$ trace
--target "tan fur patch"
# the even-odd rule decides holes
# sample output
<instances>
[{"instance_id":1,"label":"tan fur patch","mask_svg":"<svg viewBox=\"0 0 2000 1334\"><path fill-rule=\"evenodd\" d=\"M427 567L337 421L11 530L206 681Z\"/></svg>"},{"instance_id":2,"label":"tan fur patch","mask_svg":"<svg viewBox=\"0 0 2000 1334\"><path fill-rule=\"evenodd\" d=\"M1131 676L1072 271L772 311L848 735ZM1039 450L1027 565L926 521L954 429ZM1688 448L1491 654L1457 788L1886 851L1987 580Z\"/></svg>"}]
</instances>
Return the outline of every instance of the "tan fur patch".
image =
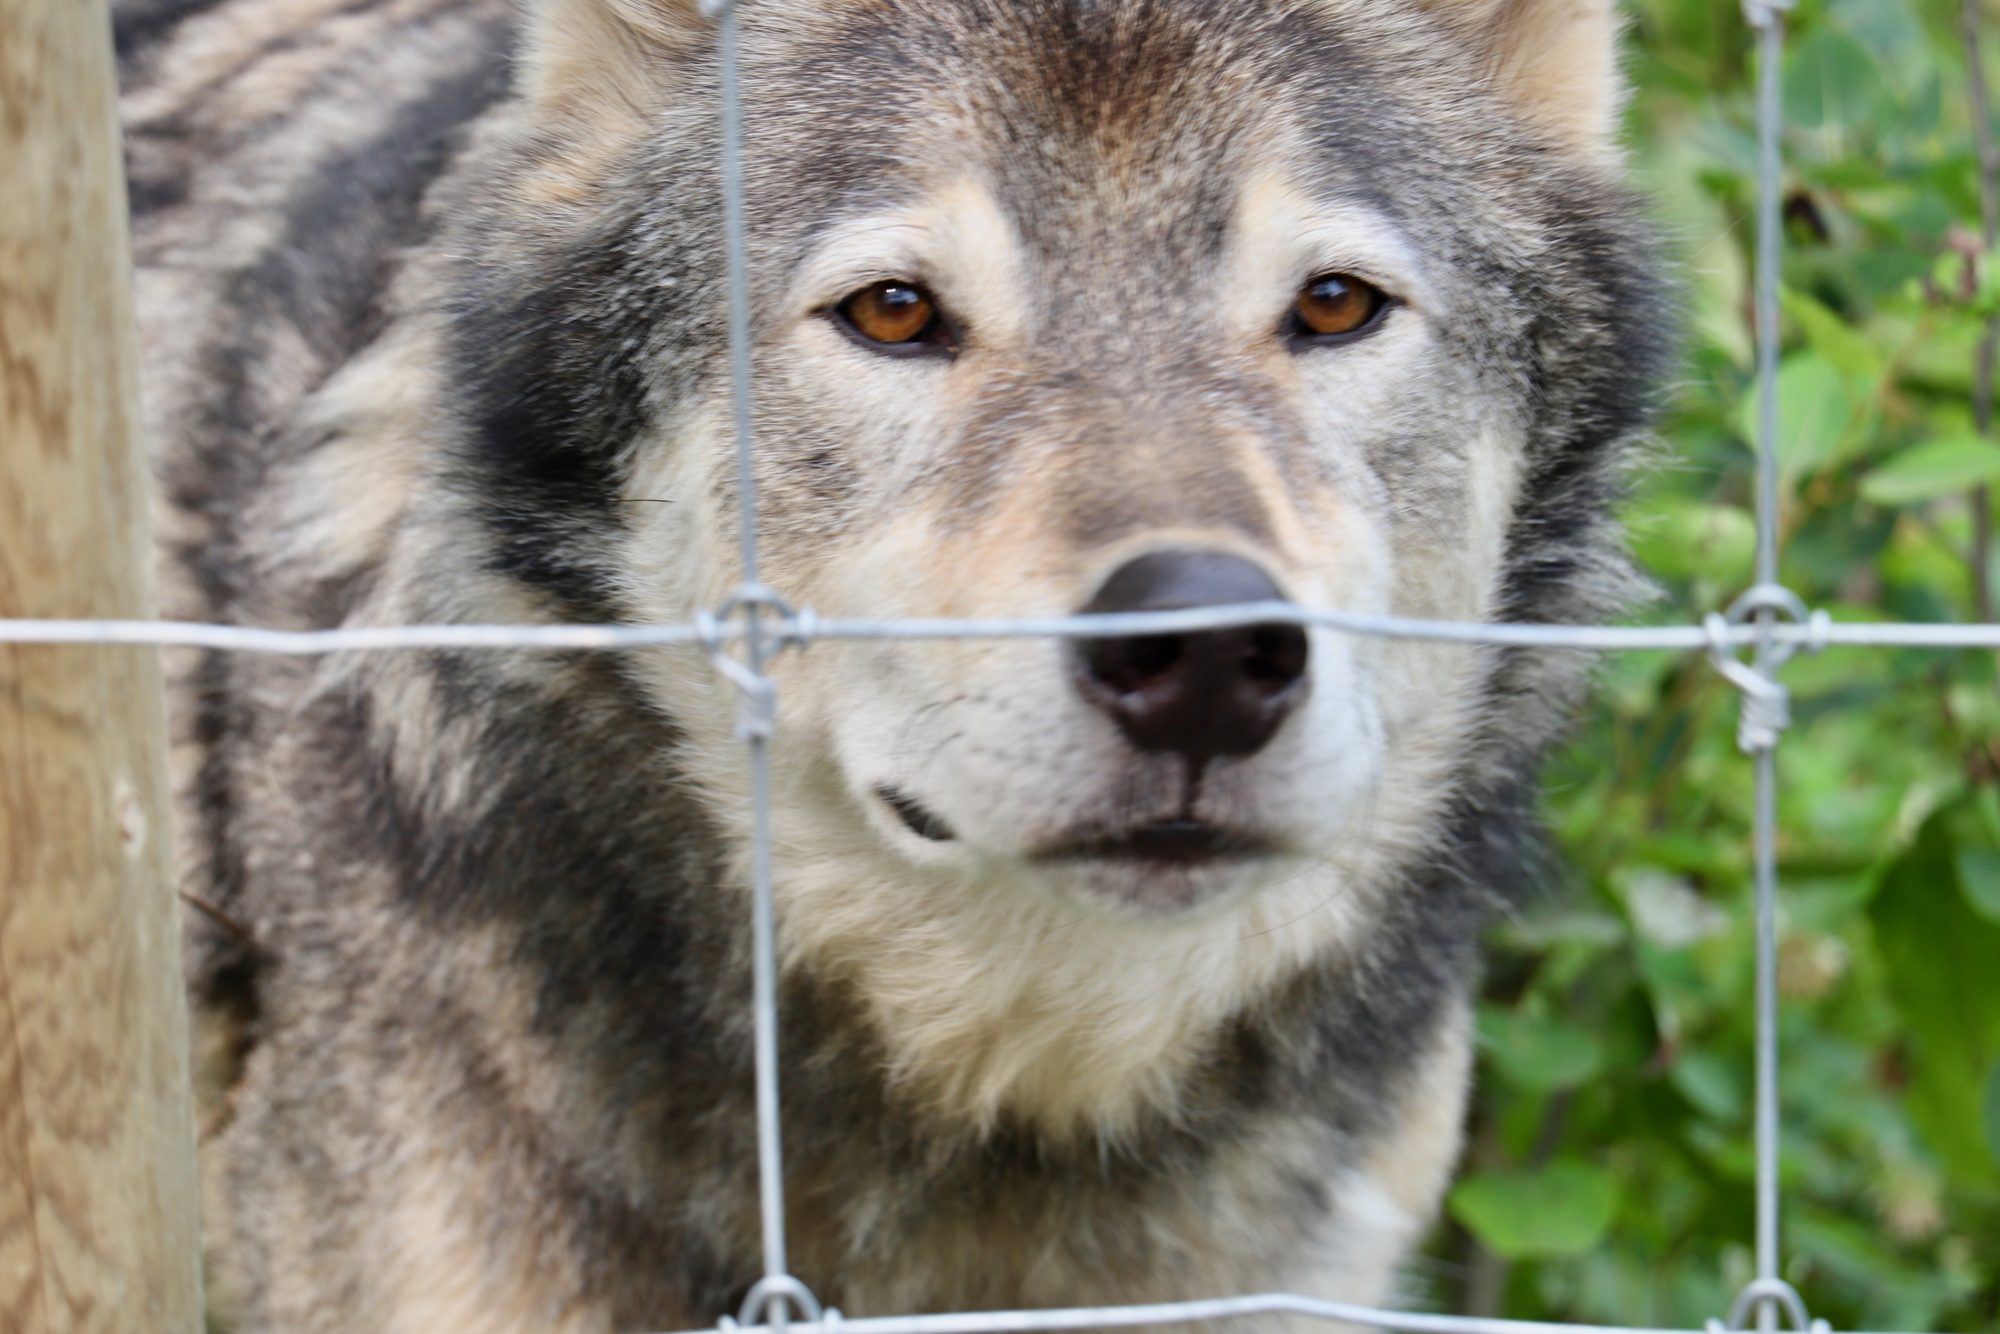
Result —
<instances>
[{"instance_id":1,"label":"tan fur patch","mask_svg":"<svg viewBox=\"0 0 2000 1334\"><path fill-rule=\"evenodd\" d=\"M597 130L613 135L638 124L662 93L658 71L672 53L692 45L702 30L692 0L663 0L656 4L625 0L533 0L527 5L520 84L524 96L548 114L571 124L591 123Z\"/></svg>"},{"instance_id":2,"label":"tan fur patch","mask_svg":"<svg viewBox=\"0 0 2000 1334\"><path fill-rule=\"evenodd\" d=\"M407 1151L399 1178L399 1195L378 1241L383 1271L379 1279L377 1323L369 1326L383 1334L441 1334L444 1330L483 1334L617 1334L604 1310L575 1288L563 1238L546 1236L519 1238L520 1255L496 1256L485 1214L503 1202L466 1200L453 1182L481 1175L448 1165L455 1151L432 1145L429 1152Z\"/></svg>"},{"instance_id":3,"label":"tan fur patch","mask_svg":"<svg viewBox=\"0 0 2000 1334\"><path fill-rule=\"evenodd\" d=\"M1554 133L1571 146L1595 153L1610 150L1625 92L1618 72L1617 43L1621 27L1615 0L1423 0L1485 42L1495 81L1528 120Z\"/></svg>"}]
</instances>

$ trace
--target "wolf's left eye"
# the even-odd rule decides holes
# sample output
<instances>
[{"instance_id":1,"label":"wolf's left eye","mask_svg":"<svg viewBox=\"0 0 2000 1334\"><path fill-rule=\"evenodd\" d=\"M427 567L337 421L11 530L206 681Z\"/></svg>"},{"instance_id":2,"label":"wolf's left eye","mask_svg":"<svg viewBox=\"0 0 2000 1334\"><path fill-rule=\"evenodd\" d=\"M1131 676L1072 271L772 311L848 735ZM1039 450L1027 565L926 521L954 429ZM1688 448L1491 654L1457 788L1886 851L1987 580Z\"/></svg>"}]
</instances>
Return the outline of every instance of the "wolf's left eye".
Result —
<instances>
[{"instance_id":1,"label":"wolf's left eye","mask_svg":"<svg viewBox=\"0 0 2000 1334\"><path fill-rule=\"evenodd\" d=\"M872 350L903 354L949 350L946 331L933 298L923 288L908 282L891 280L876 283L848 296L834 308L835 321Z\"/></svg>"},{"instance_id":2,"label":"wolf's left eye","mask_svg":"<svg viewBox=\"0 0 2000 1334\"><path fill-rule=\"evenodd\" d=\"M1306 345L1323 345L1347 341L1373 331L1380 323L1393 303L1387 294L1368 282L1348 274L1324 274L1311 279L1299 292L1288 320L1288 335Z\"/></svg>"}]
</instances>

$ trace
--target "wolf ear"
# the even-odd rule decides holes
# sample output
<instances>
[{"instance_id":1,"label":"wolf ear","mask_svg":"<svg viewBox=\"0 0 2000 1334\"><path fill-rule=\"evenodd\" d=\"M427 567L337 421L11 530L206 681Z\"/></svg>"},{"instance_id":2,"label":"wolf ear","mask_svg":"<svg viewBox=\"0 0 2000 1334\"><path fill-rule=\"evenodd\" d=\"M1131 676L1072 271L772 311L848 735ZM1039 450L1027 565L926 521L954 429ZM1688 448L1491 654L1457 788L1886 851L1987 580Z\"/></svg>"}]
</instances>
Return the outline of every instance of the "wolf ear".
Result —
<instances>
[{"instance_id":1,"label":"wolf ear","mask_svg":"<svg viewBox=\"0 0 2000 1334\"><path fill-rule=\"evenodd\" d=\"M637 112L648 104L659 77L657 66L663 57L698 45L712 26L698 13L697 0L524 0L524 26L518 70L521 90L532 103L554 112Z\"/></svg>"},{"instance_id":2,"label":"wolf ear","mask_svg":"<svg viewBox=\"0 0 2000 1334\"><path fill-rule=\"evenodd\" d=\"M1426 7L1446 18L1484 48L1495 83L1529 122L1541 126L1569 145L1590 152L1612 151L1624 94L1617 49L1621 25L1615 0L1422 0Z\"/></svg>"}]
</instances>

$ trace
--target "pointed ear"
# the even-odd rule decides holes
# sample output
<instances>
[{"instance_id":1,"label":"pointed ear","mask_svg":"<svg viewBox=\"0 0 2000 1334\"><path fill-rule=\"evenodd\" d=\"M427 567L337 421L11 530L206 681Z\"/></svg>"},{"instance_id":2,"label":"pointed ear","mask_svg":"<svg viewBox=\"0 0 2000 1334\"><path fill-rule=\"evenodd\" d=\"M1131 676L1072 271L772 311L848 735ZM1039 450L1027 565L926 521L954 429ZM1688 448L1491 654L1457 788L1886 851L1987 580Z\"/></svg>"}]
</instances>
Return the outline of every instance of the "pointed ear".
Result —
<instances>
[{"instance_id":1,"label":"pointed ear","mask_svg":"<svg viewBox=\"0 0 2000 1334\"><path fill-rule=\"evenodd\" d=\"M517 79L524 95L538 106L557 113L638 114L656 95L662 59L702 42L711 25L698 13L697 0L526 0Z\"/></svg>"},{"instance_id":2,"label":"pointed ear","mask_svg":"<svg viewBox=\"0 0 2000 1334\"><path fill-rule=\"evenodd\" d=\"M1481 45L1496 85L1525 118L1574 148L1593 153L1612 153L1625 91L1617 56L1621 24L1615 0L1423 0L1424 4Z\"/></svg>"}]
</instances>

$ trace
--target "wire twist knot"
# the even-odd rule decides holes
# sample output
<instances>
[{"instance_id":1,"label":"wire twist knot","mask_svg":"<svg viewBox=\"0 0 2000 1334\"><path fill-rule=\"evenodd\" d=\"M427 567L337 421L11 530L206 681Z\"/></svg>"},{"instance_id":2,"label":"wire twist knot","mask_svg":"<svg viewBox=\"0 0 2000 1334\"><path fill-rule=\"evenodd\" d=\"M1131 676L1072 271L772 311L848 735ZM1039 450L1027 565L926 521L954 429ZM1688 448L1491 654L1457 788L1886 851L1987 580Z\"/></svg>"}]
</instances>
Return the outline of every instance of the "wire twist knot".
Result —
<instances>
[{"instance_id":1,"label":"wire twist knot","mask_svg":"<svg viewBox=\"0 0 2000 1334\"><path fill-rule=\"evenodd\" d=\"M1729 1334L1747 1329L1749 1319L1760 1310L1773 1305L1788 1318L1791 1328L1799 1334L1829 1334L1831 1327L1827 1320L1810 1318L1802 1297L1792 1285L1780 1278L1762 1278L1749 1283L1733 1301L1726 1320L1710 1319L1705 1323L1706 1334Z\"/></svg>"},{"instance_id":2,"label":"wire twist knot","mask_svg":"<svg viewBox=\"0 0 2000 1334\"><path fill-rule=\"evenodd\" d=\"M799 613L776 591L759 582L748 582L738 587L718 610L697 612L695 622L701 642L714 668L737 689L740 699L737 733L743 739L769 740L775 731L777 711L776 687L760 666L788 648L807 648L817 628L817 619L810 609ZM739 639L751 643L751 662L745 662L726 651L728 642ZM776 621L776 626L767 628L762 618L766 613ZM744 623L739 629L727 625L740 617Z\"/></svg>"},{"instance_id":3,"label":"wire twist knot","mask_svg":"<svg viewBox=\"0 0 2000 1334\"><path fill-rule=\"evenodd\" d=\"M761 1279L750 1288L736 1317L725 1315L717 1323L723 1334L733 1334L745 1328L783 1328L793 1315L806 1324L838 1329L843 1317L837 1308L823 1308L808 1286L791 1274L777 1274Z\"/></svg>"},{"instance_id":4,"label":"wire twist knot","mask_svg":"<svg viewBox=\"0 0 2000 1334\"><path fill-rule=\"evenodd\" d=\"M1743 693L1738 733L1738 748L1751 755L1772 749L1791 722L1789 691L1775 675L1802 645L1811 654L1824 647L1831 622L1826 611L1809 611L1797 595L1778 584L1758 584L1745 591L1725 613L1711 613L1703 619L1712 661L1719 672ZM1753 642L1751 661L1740 659L1734 651L1735 630L1754 621L1762 631ZM1807 628L1803 644L1791 638L1782 640L1769 633L1769 627L1781 616Z\"/></svg>"}]
</instances>

